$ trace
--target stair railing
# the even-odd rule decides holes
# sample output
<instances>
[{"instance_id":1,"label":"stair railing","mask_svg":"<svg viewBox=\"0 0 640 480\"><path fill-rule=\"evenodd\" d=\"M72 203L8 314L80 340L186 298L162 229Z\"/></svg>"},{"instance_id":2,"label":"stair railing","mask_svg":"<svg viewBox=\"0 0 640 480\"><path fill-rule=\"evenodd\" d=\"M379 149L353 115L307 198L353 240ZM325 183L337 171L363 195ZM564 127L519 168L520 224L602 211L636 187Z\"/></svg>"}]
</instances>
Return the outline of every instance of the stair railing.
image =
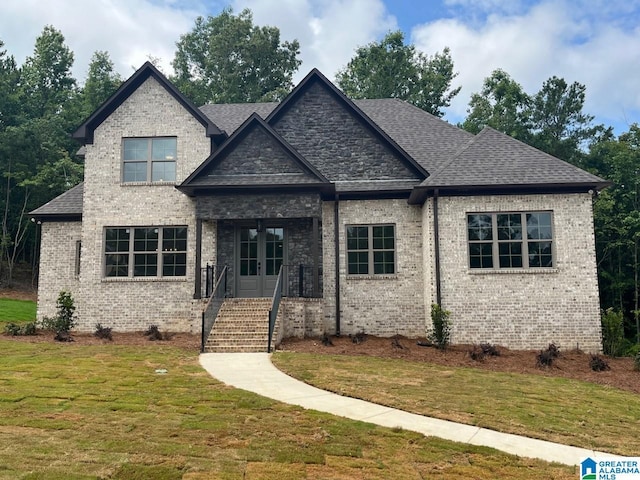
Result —
<instances>
[{"instance_id":1,"label":"stair railing","mask_svg":"<svg viewBox=\"0 0 640 480\"><path fill-rule=\"evenodd\" d=\"M227 277L227 266L225 266L219 276L211 294L202 312L201 345L201 353L204 353L206 341L209 336L214 324L216 318L226 295Z\"/></svg>"},{"instance_id":2,"label":"stair railing","mask_svg":"<svg viewBox=\"0 0 640 480\"><path fill-rule=\"evenodd\" d=\"M282 296L283 278L283 266L281 265L277 279L272 300L272 305L269 311L269 318L268 341L267 352L270 353L271 351L272 339L275 327L275 325Z\"/></svg>"}]
</instances>

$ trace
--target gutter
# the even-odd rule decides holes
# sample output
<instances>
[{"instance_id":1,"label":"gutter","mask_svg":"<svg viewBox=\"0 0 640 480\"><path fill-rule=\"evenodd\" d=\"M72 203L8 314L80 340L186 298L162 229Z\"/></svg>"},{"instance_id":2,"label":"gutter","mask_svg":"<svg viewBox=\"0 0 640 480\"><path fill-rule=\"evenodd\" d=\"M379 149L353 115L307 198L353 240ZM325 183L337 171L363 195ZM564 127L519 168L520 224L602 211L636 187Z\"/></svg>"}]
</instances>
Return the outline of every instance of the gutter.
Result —
<instances>
[{"instance_id":1,"label":"gutter","mask_svg":"<svg viewBox=\"0 0 640 480\"><path fill-rule=\"evenodd\" d=\"M336 336L340 336L340 265L339 256L340 252L339 237L339 194L335 194L334 207L334 234L335 256L335 297L336 319Z\"/></svg>"},{"instance_id":2,"label":"gutter","mask_svg":"<svg viewBox=\"0 0 640 480\"><path fill-rule=\"evenodd\" d=\"M441 291L440 257L439 230L438 202L439 194L439 190L435 188L433 197L434 219L434 237L435 259L436 300L436 305L441 305L442 296Z\"/></svg>"}]
</instances>

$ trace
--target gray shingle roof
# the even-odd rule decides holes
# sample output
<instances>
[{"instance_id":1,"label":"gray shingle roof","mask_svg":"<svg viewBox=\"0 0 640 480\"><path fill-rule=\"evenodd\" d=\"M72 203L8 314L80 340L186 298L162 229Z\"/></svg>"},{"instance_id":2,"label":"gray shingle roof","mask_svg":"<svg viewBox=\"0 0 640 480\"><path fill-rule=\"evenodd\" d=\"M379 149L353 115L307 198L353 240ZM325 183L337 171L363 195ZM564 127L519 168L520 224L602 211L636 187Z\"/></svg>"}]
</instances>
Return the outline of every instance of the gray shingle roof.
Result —
<instances>
[{"instance_id":1,"label":"gray shingle roof","mask_svg":"<svg viewBox=\"0 0 640 480\"><path fill-rule=\"evenodd\" d=\"M30 216L37 219L42 217L61 218L69 219L70 218L81 218L83 207L83 189L84 183L82 182L38 208L29 213Z\"/></svg>"},{"instance_id":2,"label":"gray shingle roof","mask_svg":"<svg viewBox=\"0 0 640 480\"><path fill-rule=\"evenodd\" d=\"M484 186L548 185L603 184L602 179L493 129L486 126L475 138L453 156L445 166L435 172L420 185L428 187Z\"/></svg>"}]
</instances>

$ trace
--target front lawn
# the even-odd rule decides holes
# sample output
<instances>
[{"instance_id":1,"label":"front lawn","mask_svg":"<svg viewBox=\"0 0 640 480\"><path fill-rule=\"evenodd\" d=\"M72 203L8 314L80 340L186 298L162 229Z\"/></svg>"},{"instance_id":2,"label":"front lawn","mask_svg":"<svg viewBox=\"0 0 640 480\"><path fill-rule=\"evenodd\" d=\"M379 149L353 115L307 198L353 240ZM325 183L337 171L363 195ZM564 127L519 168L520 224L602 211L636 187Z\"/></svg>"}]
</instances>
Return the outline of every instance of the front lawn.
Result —
<instances>
[{"instance_id":1,"label":"front lawn","mask_svg":"<svg viewBox=\"0 0 640 480\"><path fill-rule=\"evenodd\" d=\"M199 366L195 352L153 342L149 346L91 345L48 343L32 343L0 337L0 479L107 479L306 479L413 479L420 478L463 479L473 478L530 479L574 479L578 473L576 468L553 465L541 461L517 458L491 449L448 442L397 429L388 429L282 404L247 392L227 387L213 379Z\"/></svg>"},{"instance_id":2,"label":"front lawn","mask_svg":"<svg viewBox=\"0 0 640 480\"><path fill-rule=\"evenodd\" d=\"M4 331L3 325L10 322L17 323L35 321L36 317L36 302L27 300L19 300L4 298L0 298L0 332Z\"/></svg>"},{"instance_id":3,"label":"front lawn","mask_svg":"<svg viewBox=\"0 0 640 480\"><path fill-rule=\"evenodd\" d=\"M539 375L496 372L474 368L455 367L365 356L328 355L278 352L272 358L274 364L288 374L323 389L424 415L565 444L632 456L640 453L640 437L637 433L640 416L640 395L614 388L576 380ZM640 373L629 370L629 375L634 376L640 381Z\"/></svg>"}]
</instances>

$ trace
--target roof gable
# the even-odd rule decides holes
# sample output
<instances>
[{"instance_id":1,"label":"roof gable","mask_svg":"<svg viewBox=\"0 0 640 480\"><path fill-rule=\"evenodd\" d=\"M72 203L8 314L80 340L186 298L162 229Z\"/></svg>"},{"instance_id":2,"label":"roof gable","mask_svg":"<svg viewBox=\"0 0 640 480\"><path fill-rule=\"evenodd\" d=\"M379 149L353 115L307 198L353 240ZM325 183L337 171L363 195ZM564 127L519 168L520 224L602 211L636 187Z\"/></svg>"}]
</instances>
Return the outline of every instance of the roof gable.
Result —
<instances>
[{"instance_id":1,"label":"roof gable","mask_svg":"<svg viewBox=\"0 0 640 480\"><path fill-rule=\"evenodd\" d=\"M40 221L73 221L80 220L82 216L83 204L84 182L82 182L29 213L30 217Z\"/></svg>"},{"instance_id":2,"label":"roof gable","mask_svg":"<svg viewBox=\"0 0 640 480\"><path fill-rule=\"evenodd\" d=\"M422 180L430 174L393 140L390 136L317 70L313 69L269 115L265 120L302 154L332 181L340 181L353 180L369 173L373 174L368 180L377 179L375 168L381 166L375 164L384 156L389 163L381 168L386 172L379 179L398 178ZM361 151L363 146L370 146L370 152ZM345 128L350 128L351 136L345 133Z\"/></svg>"},{"instance_id":3,"label":"roof gable","mask_svg":"<svg viewBox=\"0 0 640 480\"><path fill-rule=\"evenodd\" d=\"M93 144L93 135L96 128L107 118L149 78L153 78L190 113L198 121L205 127L207 135L224 139L225 134L204 114L194 105L154 66L148 61L129 78L123 83L117 91L113 94L81 125L73 132L72 137L85 144Z\"/></svg>"},{"instance_id":4,"label":"roof gable","mask_svg":"<svg viewBox=\"0 0 640 480\"><path fill-rule=\"evenodd\" d=\"M196 189L217 190L232 188L253 188L294 187L303 188L323 184L328 187L330 182L263 120L258 114L254 113L196 170L178 188L186 193L194 193Z\"/></svg>"}]
</instances>

